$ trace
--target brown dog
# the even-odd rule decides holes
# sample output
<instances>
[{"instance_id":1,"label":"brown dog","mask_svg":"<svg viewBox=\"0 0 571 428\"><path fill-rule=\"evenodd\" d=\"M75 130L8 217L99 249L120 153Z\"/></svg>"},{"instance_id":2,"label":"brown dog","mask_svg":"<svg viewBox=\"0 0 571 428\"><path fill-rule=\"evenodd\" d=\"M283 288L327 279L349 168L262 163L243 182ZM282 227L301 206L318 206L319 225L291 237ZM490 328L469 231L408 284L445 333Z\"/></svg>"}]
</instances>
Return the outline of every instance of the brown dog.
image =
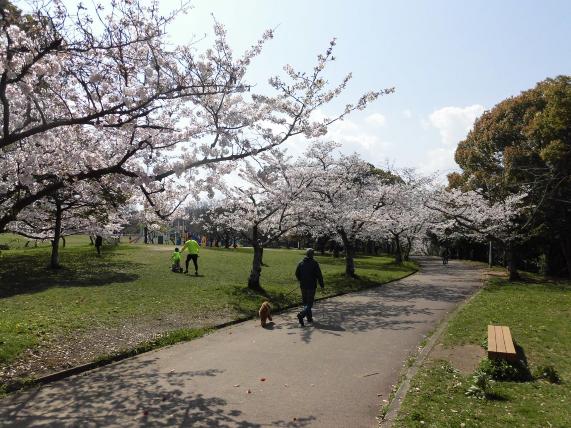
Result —
<instances>
[{"instance_id":1,"label":"brown dog","mask_svg":"<svg viewBox=\"0 0 571 428\"><path fill-rule=\"evenodd\" d=\"M271 307L269 302L265 301L264 301L261 306L259 310L259 315L261 322L261 326L264 327L266 326L267 320L272 321L271 312L270 314Z\"/></svg>"}]
</instances>

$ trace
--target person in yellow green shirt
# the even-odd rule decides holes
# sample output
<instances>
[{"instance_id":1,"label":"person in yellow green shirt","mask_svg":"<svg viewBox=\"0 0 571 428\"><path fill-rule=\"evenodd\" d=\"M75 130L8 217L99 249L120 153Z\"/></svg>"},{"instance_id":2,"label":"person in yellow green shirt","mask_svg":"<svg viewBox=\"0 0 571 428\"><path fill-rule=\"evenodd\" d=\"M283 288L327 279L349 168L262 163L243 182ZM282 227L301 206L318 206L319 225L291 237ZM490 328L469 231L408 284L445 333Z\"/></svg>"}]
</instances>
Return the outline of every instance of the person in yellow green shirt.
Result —
<instances>
[{"instance_id":1,"label":"person in yellow green shirt","mask_svg":"<svg viewBox=\"0 0 571 428\"><path fill-rule=\"evenodd\" d=\"M181 258L181 254L178 247L177 247L172 254L171 258L172 264L172 271L175 272L182 272L182 267L180 266Z\"/></svg>"},{"instance_id":2,"label":"person in yellow green shirt","mask_svg":"<svg viewBox=\"0 0 571 428\"><path fill-rule=\"evenodd\" d=\"M185 249L188 250L188 253L185 264L186 268L184 273L188 273L188 268L190 260L192 260L195 268L195 275L198 275L198 257L200 246L197 241L193 239L188 239L184 244L182 248L181 253L185 251Z\"/></svg>"}]
</instances>

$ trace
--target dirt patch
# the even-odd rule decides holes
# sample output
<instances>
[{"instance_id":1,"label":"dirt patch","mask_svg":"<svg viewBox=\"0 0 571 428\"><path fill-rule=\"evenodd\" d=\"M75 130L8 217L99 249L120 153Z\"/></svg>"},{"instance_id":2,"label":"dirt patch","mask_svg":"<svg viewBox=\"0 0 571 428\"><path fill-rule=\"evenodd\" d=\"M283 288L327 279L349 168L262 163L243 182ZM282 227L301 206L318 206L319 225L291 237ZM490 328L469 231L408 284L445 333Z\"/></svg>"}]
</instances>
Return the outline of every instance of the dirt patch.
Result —
<instances>
[{"instance_id":1,"label":"dirt patch","mask_svg":"<svg viewBox=\"0 0 571 428\"><path fill-rule=\"evenodd\" d=\"M235 319L239 314L229 312L196 319L196 315L187 318L180 314L171 314L158 316L154 318L136 318L125 320L122 325L110 327L94 327L88 331L76 332L70 335L55 338L23 353L21 358L6 367L0 367L0 383L11 383L18 379L27 378L35 378L94 361L97 357L116 353L120 351L131 349L143 342L156 339L162 334L181 328L190 328L211 327Z\"/></svg>"},{"instance_id":2,"label":"dirt patch","mask_svg":"<svg viewBox=\"0 0 571 428\"><path fill-rule=\"evenodd\" d=\"M428 357L431 360L447 360L456 369L463 373L472 373L478 366L481 360L486 354L485 350L481 347L477 345L467 345L451 347L445 347L441 344L437 344L431 351Z\"/></svg>"},{"instance_id":3,"label":"dirt patch","mask_svg":"<svg viewBox=\"0 0 571 428\"><path fill-rule=\"evenodd\" d=\"M488 268L488 270L484 272L484 275L489 278L492 277L507 279L508 278L508 274L507 271L501 270L503 271L493 270L489 270Z\"/></svg>"}]
</instances>

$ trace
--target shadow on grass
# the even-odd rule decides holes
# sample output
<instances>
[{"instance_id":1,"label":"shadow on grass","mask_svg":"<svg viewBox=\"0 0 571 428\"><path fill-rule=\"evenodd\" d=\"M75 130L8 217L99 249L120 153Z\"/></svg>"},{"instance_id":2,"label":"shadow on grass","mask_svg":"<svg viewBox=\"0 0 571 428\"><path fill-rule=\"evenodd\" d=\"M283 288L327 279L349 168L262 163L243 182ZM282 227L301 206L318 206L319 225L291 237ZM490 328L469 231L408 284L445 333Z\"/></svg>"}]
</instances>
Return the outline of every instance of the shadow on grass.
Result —
<instances>
[{"instance_id":1,"label":"shadow on grass","mask_svg":"<svg viewBox=\"0 0 571 428\"><path fill-rule=\"evenodd\" d=\"M289 292L281 292L269 291L264 289L254 290L246 287L234 286L230 292L232 297L233 309L243 316L251 316L256 315L259 308L262 302L267 301L271 302L272 312L277 312L300 301L299 293L296 287Z\"/></svg>"},{"instance_id":2,"label":"shadow on grass","mask_svg":"<svg viewBox=\"0 0 571 428\"><path fill-rule=\"evenodd\" d=\"M255 315L262 302L266 300L270 301L273 311L280 311L292 306L301 304L301 295L298 283L292 282L291 286L285 288L279 291L274 289L268 290L264 289L258 290L253 290L246 287L235 286L231 292L233 304L233 308L242 315L247 316ZM354 278L348 277L343 273L328 274L324 276L325 289L317 293L316 298L332 297L336 295L359 291L381 286L387 283L391 278L383 280L379 280L365 276L358 276ZM372 269L398 272L402 274L401 276L411 273L411 268L401 265L385 264L371 264Z\"/></svg>"},{"instance_id":3,"label":"shadow on grass","mask_svg":"<svg viewBox=\"0 0 571 428\"><path fill-rule=\"evenodd\" d=\"M520 377L519 381L527 382L533 380L533 377L529 368L527 357L523 348L518 344L514 342L516 353L517 363L517 367L520 373Z\"/></svg>"},{"instance_id":4,"label":"shadow on grass","mask_svg":"<svg viewBox=\"0 0 571 428\"><path fill-rule=\"evenodd\" d=\"M509 396L500 393L494 392L490 392L485 395L486 400L501 402L509 401Z\"/></svg>"},{"instance_id":5,"label":"shadow on grass","mask_svg":"<svg viewBox=\"0 0 571 428\"><path fill-rule=\"evenodd\" d=\"M99 256L95 255L91 249L74 249L73 252L66 252L62 259L62 268L54 270L48 267L49 254L45 252L32 254L4 255L0 269L0 299L16 295L39 292L54 287L102 286L112 283L123 283L135 281L140 277L135 272L141 265L130 261L118 260L113 251Z\"/></svg>"}]
</instances>

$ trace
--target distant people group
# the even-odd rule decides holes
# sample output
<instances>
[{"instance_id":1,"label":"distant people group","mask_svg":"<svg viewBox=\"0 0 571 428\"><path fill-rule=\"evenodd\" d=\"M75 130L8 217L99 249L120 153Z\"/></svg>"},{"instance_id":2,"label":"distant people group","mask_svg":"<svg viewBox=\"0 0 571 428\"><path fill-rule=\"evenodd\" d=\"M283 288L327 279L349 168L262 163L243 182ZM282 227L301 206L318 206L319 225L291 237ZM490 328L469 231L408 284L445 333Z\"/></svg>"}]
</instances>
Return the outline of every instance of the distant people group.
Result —
<instances>
[{"instance_id":1,"label":"distant people group","mask_svg":"<svg viewBox=\"0 0 571 428\"><path fill-rule=\"evenodd\" d=\"M444 248L441 252L441 256L443 265L447 265L450 256L450 252L448 248Z\"/></svg>"},{"instance_id":2,"label":"distant people group","mask_svg":"<svg viewBox=\"0 0 571 428\"><path fill-rule=\"evenodd\" d=\"M302 328L305 324L304 320L312 324L313 320L313 316L312 309L318 284L322 290L324 287L324 282L319 263L314 258L314 250L310 248L306 250L306 256L299 262L295 271L295 275L299 283L301 293L303 308L296 316ZM184 273L188 274L189 263L192 261L194 266L196 276L198 276L198 257L200 249L200 245L196 240L191 238L186 241L180 251L177 246L171 256L171 270L174 272L182 272L181 262L182 258L182 254L186 249L188 253L185 263L185 268ZM272 316L269 316L269 302L264 302L260 311L264 310L268 312L268 316L270 321ZM265 321L261 324L265 327Z\"/></svg>"},{"instance_id":3,"label":"distant people group","mask_svg":"<svg viewBox=\"0 0 571 428\"><path fill-rule=\"evenodd\" d=\"M181 256L182 256L178 247L177 246L171 256L172 266L171 268L172 272L176 272L179 273L183 272L182 268L180 264L181 260Z\"/></svg>"},{"instance_id":4,"label":"distant people group","mask_svg":"<svg viewBox=\"0 0 571 428\"><path fill-rule=\"evenodd\" d=\"M188 270L190 261L192 260L195 272L195 276L198 276L198 258L200 249L200 245L195 239L191 238L185 241L181 251L177 246L171 256L171 268L172 272L183 272L188 275ZM185 263L185 267L184 272L181 265L182 254L186 249L188 253Z\"/></svg>"}]
</instances>

